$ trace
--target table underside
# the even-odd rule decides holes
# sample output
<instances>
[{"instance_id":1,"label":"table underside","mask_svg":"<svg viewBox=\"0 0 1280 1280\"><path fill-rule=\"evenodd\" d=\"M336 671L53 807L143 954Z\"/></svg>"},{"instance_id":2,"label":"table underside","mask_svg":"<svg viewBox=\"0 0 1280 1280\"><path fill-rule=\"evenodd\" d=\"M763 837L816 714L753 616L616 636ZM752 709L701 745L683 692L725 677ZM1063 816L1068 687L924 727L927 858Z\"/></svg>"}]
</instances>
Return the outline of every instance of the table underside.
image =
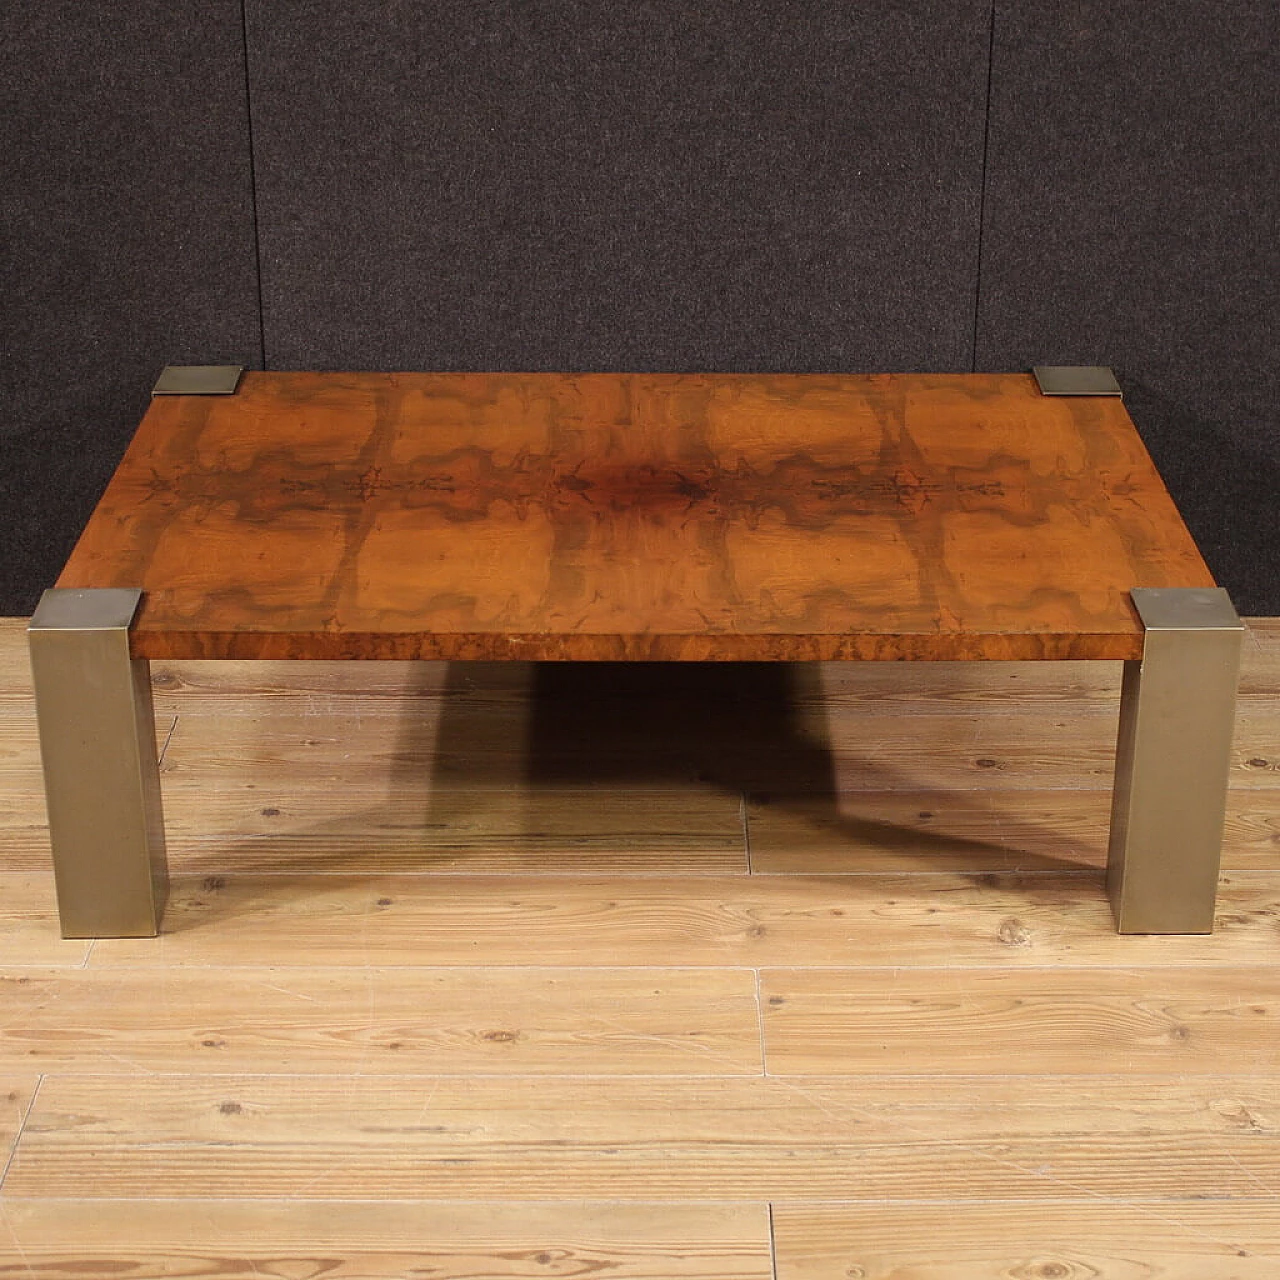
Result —
<instances>
[{"instance_id":1,"label":"table underside","mask_svg":"<svg viewBox=\"0 0 1280 1280\"><path fill-rule=\"evenodd\" d=\"M410 658L564 660L1129 659L1141 657L1144 631L1128 595L1133 587L1208 587L1214 583L1119 399L1042 397L1030 375L410 374L246 373L235 395L156 397L57 584L62 588L137 587L145 594L130 640L134 658Z\"/></svg>"}]
</instances>

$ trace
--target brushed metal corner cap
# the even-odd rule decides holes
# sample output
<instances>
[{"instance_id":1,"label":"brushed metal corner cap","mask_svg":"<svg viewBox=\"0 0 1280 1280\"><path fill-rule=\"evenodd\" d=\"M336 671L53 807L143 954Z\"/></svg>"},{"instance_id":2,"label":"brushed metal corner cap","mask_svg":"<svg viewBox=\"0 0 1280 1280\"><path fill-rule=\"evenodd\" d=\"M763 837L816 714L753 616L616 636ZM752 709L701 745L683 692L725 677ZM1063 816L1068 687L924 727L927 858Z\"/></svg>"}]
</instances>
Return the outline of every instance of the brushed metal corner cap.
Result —
<instances>
[{"instance_id":1,"label":"brushed metal corner cap","mask_svg":"<svg viewBox=\"0 0 1280 1280\"><path fill-rule=\"evenodd\" d=\"M1111 369L1103 366L1034 366L1032 371L1043 396L1122 396L1122 390Z\"/></svg>"},{"instance_id":2,"label":"brushed metal corner cap","mask_svg":"<svg viewBox=\"0 0 1280 1280\"><path fill-rule=\"evenodd\" d=\"M164 368L152 389L151 395L230 395L236 392L243 370L243 366L220 365L198 366L181 366L169 365Z\"/></svg>"},{"instance_id":3,"label":"brushed metal corner cap","mask_svg":"<svg viewBox=\"0 0 1280 1280\"><path fill-rule=\"evenodd\" d=\"M101 588L83 589L51 588L44 592L28 625L28 631L89 631L129 629L142 598L142 590L133 588Z\"/></svg>"},{"instance_id":4,"label":"brushed metal corner cap","mask_svg":"<svg viewBox=\"0 0 1280 1280\"><path fill-rule=\"evenodd\" d=\"M1135 588L1129 593L1146 630L1216 630L1243 631L1244 625L1237 613L1226 590L1219 588Z\"/></svg>"}]
</instances>

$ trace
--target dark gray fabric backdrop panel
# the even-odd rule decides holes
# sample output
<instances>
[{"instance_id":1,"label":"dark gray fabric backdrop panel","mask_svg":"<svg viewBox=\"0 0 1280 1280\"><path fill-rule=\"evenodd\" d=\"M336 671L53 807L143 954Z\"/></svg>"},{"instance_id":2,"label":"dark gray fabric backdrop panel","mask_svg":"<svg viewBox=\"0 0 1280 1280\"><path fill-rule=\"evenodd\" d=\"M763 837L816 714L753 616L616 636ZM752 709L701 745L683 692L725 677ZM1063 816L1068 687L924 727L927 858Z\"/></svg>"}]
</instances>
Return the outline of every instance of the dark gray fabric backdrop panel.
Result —
<instances>
[{"instance_id":1,"label":"dark gray fabric backdrop panel","mask_svg":"<svg viewBox=\"0 0 1280 1280\"><path fill-rule=\"evenodd\" d=\"M1280 7L1271 0L1222 0L1156 5L1135 0L1071 0L1057 5L997 4L976 366L983 370L1037 363L1104 363L1117 368L1133 414L1214 571L1245 613L1280 614L1280 364L1277 360L1277 191L1280 187L1280 118L1277 108Z\"/></svg>"},{"instance_id":2,"label":"dark gray fabric backdrop panel","mask_svg":"<svg viewBox=\"0 0 1280 1280\"><path fill-rule=\"evenodd\" d=\"M5 156L0 211L5 249L0 408L0 495L5 545L0 567L0 614L29 614L42 588L51 584L137 422L158 369L167 362L258 363L260 352L240 5L232 2L176 7L156 0L16 0L7 5L0 54L0 144Z\"/></svg>"},{"instance_id":3,"label":"dark gray fabric backdrop panel","mask_svg":"<svg viewBox=\"0 0 1280 1280\"><path fill-rule=\"evenodd\" d=\"M454 2L350 4L348 0L250 0L248 32L269 367L604 369L949 369L970 367L989 22L985 0L871 6L707 0L631 4Z\"/></svg>"}]
</instances>

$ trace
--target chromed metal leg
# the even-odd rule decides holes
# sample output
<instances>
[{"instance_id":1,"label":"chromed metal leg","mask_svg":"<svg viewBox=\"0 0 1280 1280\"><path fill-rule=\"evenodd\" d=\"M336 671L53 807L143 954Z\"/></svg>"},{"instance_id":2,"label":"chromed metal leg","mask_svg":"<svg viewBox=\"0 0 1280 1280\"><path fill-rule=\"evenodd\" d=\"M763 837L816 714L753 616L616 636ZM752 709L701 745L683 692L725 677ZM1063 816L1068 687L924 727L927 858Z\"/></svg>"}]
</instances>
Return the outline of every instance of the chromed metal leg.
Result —
<instances>
[{"instance_id":1,"label":"chromed metal leg","mask_svg":"<svg viewBox=\"0 0 1280 1280\"><path fill-rule=\"evenodd\" d=\"M28 630L61 929L64 937L145 936L157 934L167 886L167 871L149 668L147 661L130 659L128 632L142 592L118 589L46 590Z\"/></svg>"},{"instance_id":2,"label":"chromed metal leg","mask_svg":"<svg viewBox=\"0 0 1280 1280\"><path fill-rule=\"evenodd\" d=\"M1207 933L1212 932L1243 627L1224 590L1182 589L1136 589L1130 594L1146 629L1142 662L1126 662L1123 681L1107 876L1108 890L1119 933Z\"/></svg>"}]
</instances>

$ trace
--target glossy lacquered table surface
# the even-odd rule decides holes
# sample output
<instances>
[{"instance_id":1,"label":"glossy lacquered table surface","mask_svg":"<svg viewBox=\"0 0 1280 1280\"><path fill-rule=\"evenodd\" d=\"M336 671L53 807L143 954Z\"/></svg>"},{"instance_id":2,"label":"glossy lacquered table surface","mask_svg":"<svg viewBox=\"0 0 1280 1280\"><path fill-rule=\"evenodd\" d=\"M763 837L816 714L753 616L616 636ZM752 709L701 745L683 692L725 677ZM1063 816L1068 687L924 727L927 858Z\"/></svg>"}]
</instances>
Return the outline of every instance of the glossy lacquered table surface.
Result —
<instances>
[{"instance_id":1,"label":"glossy lacquered table surface","mask_svg":"<svg viewBox=\"0 0 1280 1280\"><path fill-rule=\"evenodd\" d=\"M461 658L697 660L1139 658L1145 631L1128 594L1135 587L1212 587L1212 579L1118 397L1045 397L1028 375L431 374L246 372L233 396L157 395L57 584L65 588L131 587L144 592L130 644L136 658Z\"/></svg>"}]
</instances>

